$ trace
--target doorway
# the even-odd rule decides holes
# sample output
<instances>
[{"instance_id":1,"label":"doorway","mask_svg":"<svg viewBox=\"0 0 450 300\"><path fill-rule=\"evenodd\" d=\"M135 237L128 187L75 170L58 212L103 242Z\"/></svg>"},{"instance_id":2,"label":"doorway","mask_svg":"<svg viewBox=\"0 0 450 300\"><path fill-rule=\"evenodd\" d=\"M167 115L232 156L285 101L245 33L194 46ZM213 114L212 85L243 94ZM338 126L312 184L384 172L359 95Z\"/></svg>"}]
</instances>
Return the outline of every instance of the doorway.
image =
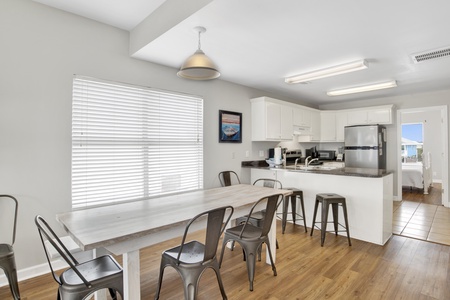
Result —
<instances>
[{"instance_id":1,"label":"doorway","mask_svg":"<svg viewBox=\"0 0 450 300\"><path fill-rule=\"evenodd\" d=\"M435 204L443 205L446 207L450 207L448 195L448 135L447 126L448 122L447 115L447 106L437 106L435 107L426 107L410 109L401 109L397 111L397 151L398 163L397 190L398 200L402 200L403 196L403 179L402 168L405 162L420 164L429 164L431 168L429 175L434 189L442 187L439 202ZM420 128L417 124L422 124L422 142L419 138L402 139L402 125L413 124ZM435 189L433 195L436 200L436 190ZM420 161L423 157L424 161ZM404 176L409 178L409 175Z\"/></svg>"}]
</instances>

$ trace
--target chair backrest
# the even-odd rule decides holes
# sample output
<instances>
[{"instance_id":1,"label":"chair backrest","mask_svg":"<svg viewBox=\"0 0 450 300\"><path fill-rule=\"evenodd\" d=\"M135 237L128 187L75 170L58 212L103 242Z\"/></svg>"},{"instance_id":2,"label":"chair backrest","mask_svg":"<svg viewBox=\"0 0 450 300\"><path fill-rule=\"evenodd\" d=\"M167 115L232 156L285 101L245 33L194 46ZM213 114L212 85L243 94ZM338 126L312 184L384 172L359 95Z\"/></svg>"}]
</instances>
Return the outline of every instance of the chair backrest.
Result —
<instances>
[{"instance_id":1,"label":"chair backrest","mask_svg":"<svg viewBox=\"0 0 450 300\"><path fill-rule=\"evenodd\" d=\"M0 195L0 227L2 230L0 237L0 243L4 242L12 246L15 242L17 221L18 209L18 202L16 198L10 195Z\"/></svg>"},{"instance_id":2,"label":"chair backrest","mask_svg":"<svg viewBox=\"0 0 450 300\"><path fill-rule=\"evenodd\" d=\"M207 221L205 243L205 251L203 261L204 262L208 261L212 259L216 256L217 249L219 240L227 225L230 220L234 210L234 209L231 205L222 207L203 212L204 213L199 214L190 220L186 227L182 240L180 249L177 258L177 263L179 263L180 256L188 234L190 226L197 220L204 216L207 216ZM224 219L227 211L229 212L228 217L227 215L225 222Z\"/></svg>"},{"instance_id":3,"label":"chair backrest","mask_svg":"<svg viewBox=\"0 0 450 300\"><path fill-rule=\"evenodd\" d=\"M39 215L35 216L35 221L42 243L47 259L49 265L54 278L59 285L63 285L58 276L54 271L51 261L49 253L45 241L53 247L66 262L75 273L77 274L87 287L91 288L91 283L80 273L76 267L79 263L78 262L63 243L45 220L44 218Z\"/></svg>"},{"instance_id":4,"label":"chair backrest","mask_svg":"<svg viewBox=\"0 0 450 300\"><path fill-rule=\"evenodd\" d=\"M261 178L254 181L253 185L261 185L265 187L275 188L278 189L282 189L282 184L279 180L266 178Z\"/></svg>"},{"instance_id":5,"label":"chair backrest","mask_svg":"<svg viewBox=\"0 0 450 300\"><path fill-rule=\"evenodd\" d=\"M278 206L281 202L283 198L283 194L276 194L271 196L259 199L252 207L249 213L242 229L239 236L241 238L246 226L248 225L248 222L256 207L260 205L262 202L267 201L266 204L265 212L262 226L261 227L262 229L261 236L266 236L270 230L272 223L273 218L275 213Z\"/></svg>"},{"instance_id":6,"label":"chair backrest","mask_svg":"<svg viewBox=\"0 0 450 300\"><path fill-rule=\"evenodd\" d=\"M239 184L241 183L239 178L237 174L233 171L223 171L219 173L218 177L222 187L229 186L230 186L235 182Z\"/></svg>"}]
</instances>

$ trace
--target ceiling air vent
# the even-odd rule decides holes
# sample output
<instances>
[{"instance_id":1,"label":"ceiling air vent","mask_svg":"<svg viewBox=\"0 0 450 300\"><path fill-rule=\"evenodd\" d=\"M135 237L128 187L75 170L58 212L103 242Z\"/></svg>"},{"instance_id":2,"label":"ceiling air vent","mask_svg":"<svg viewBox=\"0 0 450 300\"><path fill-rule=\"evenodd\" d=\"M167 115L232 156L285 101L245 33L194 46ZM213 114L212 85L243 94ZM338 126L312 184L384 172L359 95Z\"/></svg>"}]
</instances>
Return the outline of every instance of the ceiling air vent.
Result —
<instances>
[{"instance_id":1,"label":"ceiling air vent","mask_svg":"<svg viewBox=\"0 0 450 300\"><path fill-rule=\"evenodd\" d=\"M446 47L444 48L443 48L432 50L426 52L418 53L411 55L412 59L413 59L414 63L417 63L429 60L441 58L445 57L450 56L450 47Z\"/></svg>"}]
</instances>

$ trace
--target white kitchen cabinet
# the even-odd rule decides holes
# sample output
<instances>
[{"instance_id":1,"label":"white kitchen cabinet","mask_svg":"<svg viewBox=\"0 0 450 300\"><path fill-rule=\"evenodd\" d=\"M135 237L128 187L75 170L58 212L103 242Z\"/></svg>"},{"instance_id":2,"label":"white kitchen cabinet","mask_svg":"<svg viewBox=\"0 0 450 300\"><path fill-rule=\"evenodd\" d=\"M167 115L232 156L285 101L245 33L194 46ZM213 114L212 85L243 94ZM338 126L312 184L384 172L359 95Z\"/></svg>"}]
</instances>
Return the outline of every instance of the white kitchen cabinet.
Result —
<instances>
[{"instance_id":1,"label":"white kitchen cabinet","mask_svg":"<svg viewBox=\"0 0 450 300\"><path fill-rule=\"evenodd\" d=\"M336 141L336 115L335 111L322 111L320 114L320 125L321 123L320 130L321 134L320 137L320 141L327 142L332 142Z\"/></svg>"},{"instance_id":2,"label":"white kitchen cabinet","mask_svg":"<svg viewBox=\"0 0 450 300\"><path fill-rule=\"evenodd\" d=\"M299 108L295 107L297 108L293 108L293 125L297 126L306 127L311 127L311 110Z\"/></svg>"},{"instance_id":3,"label":"white kitchen cabinet","mask_svg":"<svg viewBox=\"0 0 450 300\"><path fill-rule=\"evenodd\" d=\"M345 126L349 125L348 124L347 112L343 112L337 111L336 114L336 142L344 142L344 138Z\"/></svg>"},{"instance_id":4,"label":"white kitchen cabinet","mask_svg":"<svg viewBox=\"0 0 450 300\"><path fill-rule=\"evenodd\" d=\"M311 122L311 126L309 131L307 132L308 134L298 136L297 139L298 142L320 142L321 134L321 122L320 111L318 110L310 110Z\"/></svg>"},{"instance_id":5,"label":"white kitchen cabinet","mask_svg":"<svg viewBox=\"0 0 450 300\"><path fill-rule=\"evenodd\" d=\"M381 107L376 107L364 109L352 110L347 112L348 120L348 125L374 124L392 124L392 106L385 106Z\"/></svg>"},{"instance_id":6,"label":"white kitchen cabinet","mask_svg":"<svg viewBox=\"0 0 450 300\"><path fill-rule=\"evenodd\" d=\"M292 140L293 136L293 115L292 106L283 104L283 102L279 100L266 97L257 98L251 99L251 113L252 117L251 121L252 125L252 141L273 141Z\"/></svg>"}]
</instances>

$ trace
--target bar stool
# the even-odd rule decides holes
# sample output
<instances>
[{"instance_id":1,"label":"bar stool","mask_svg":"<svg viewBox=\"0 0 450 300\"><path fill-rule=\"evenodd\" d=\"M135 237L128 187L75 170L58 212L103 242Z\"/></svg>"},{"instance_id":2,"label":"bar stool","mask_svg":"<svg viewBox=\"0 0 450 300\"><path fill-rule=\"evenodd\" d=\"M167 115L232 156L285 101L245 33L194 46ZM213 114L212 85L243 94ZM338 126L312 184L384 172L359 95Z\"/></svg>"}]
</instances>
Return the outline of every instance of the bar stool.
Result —
<instances>
[{"instance_id":1,"label":"bar stool","mask_svg":"<svg viewBox=\"0 0 450 300\"><path fill-rule=\"evenodd\" d=\"M288 209L289 203L289 199L291 203L291 210L292 220L295 225L296 220L303 220L305 231L307 233L307 228L306 224L304 204L303 191L299 189L289 187L284 189L292 191L292 194L283 198L283 202L282 221L282 233L284 235L287 222ZM299 199L302 211L302 214L298 214L296 209L297 199Z\"/></svg>"},{"instance_id":2,"label":"bar stool","mask_svg":"<svg viewBox=\"0 0 450 300\"><path fill-rule=\"evenodd\" d=\"M351 242L350 238L348 222L346 202L345 198L337 194L329 193L316 194L316 199L313 216L313 221L310 235L312 237L315 225L319 229L315 224L320 222L316 222L316 217L319 203L323 204L322 205L321 224L321 247L324 244L327 226L328 223L334 223L334 231L336 235L340 232L343 232L344 230L338 230L338 225L344 228L347 233L347 235L349 246L351 246ZM342 206L343 210L345 225L344 226L338 222L338 206ZM328 215L329 205L332 204L333 222L327 222Z\"/></svg>"}]
</instances>

